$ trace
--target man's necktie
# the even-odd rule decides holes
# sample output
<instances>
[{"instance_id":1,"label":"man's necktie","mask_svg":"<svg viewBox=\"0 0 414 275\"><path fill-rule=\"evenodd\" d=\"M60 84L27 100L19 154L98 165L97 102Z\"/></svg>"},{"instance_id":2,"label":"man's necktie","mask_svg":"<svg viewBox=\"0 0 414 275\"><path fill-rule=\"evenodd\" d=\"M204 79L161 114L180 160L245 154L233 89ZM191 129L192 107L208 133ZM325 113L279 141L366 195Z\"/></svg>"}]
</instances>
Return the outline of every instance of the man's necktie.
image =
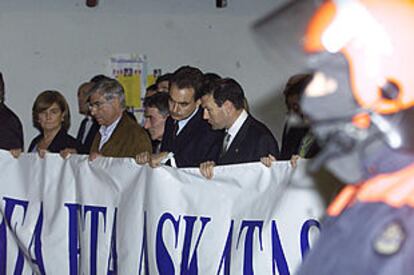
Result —
<instances>
[{"instance_id":1,"label":"man's necktie","mask_svg":"<svg viewBox=\"0 0 414 275\"><path fill-rule=\"evenodd\" d=\"M86 128L88 120L88 118L84 118L81 123L78 132L77 136L77 140L82 143Z\"/></svg>"},{"instance_id":2,"label":"man's necktie","mask_svg":"<svg viewBox=\"0 0 414 275\"><path fill-rule=\"evenodd\" d=\"M223 142L222 148L221 152L220 157L224 156L228 149L228 146L231 136L228 132L226 132Z\"/></svg>"},{"instance_id":3,"label":"man's necktie","mask_svg":"<svg viewBox=\"0 0 414 275\"><path fill-rule=\"evenodd\" d=\"M179 127L178 126L178 121L176 120L174 120L173 127L173 137L174 139L177 135Z\"/></svg>"}]
</instances>

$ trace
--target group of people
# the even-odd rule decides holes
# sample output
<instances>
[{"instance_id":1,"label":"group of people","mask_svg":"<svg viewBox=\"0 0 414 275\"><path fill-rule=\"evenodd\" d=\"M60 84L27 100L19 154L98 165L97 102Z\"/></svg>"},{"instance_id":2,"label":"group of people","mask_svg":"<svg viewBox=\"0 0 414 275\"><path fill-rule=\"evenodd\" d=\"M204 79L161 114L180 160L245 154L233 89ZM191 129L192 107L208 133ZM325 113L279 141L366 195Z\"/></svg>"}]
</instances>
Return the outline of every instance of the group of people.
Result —
<instances>
[{"instance_id":1,"label":"group of people","mask_svg":"<svg viewBox=\"0 0 414 275\"><path fill-rule=\"evenodd\" d=\"M310 74L302 74L293 76L288 82L284 91L289 116L296 115L300 123L285 126L282 147L282 154L280 154L278 143L269 129L249 113L246 97L241 86L236 80L229 78L222 78L214 73L203 73L197 68L185 66L159 80L166 84L160 88L157 84L148 88L144 103L144 126L150 134L153 144L153 151L141 153L135 157L138 164L148 164L153 168L165 163L178 167L199 167L201 174L207 178L212 178L214 174L214 166L261 161L265 166L270 166L274 160L291 160L292 165L296 166L297 158L311 158L319 149L307 125L299 106L300 97L312 77Z\"/></svg>"},{"instance_id":2,"label":"group of people","mask_svg":"<svg viewBox=\"0 0 414 275\"><path fill-rule=\"evenodd\" d=\"M69 136L70 118L69 106L63 95L57 91L45 91L39 94L33 105L32 114L33 124L39 131L39 135L34 138L28 148L28 152L38 152L42 158L46 152L59 153L64 159L73 154L88 154L91 161L101 156L112 157L132 157L140 165L149 164L152 168L164 164L176 167L199 167L201 174L207 178L212 178L215 165L221 165L261 161L267 166L277 159L292 159L302 151L310 128L302 125L290 127L286 126L284 130L281 155L276 139L268 128L249 113L246 97L240 84L234 79L221 77L214 73L204 73L196 67L182 66L172 73L166 74L158 78L155 84L148 87L144 101L144 119L141 123L136 120L135 116L127 111L123 86L116 80L103 75L98 75L79 86L78 95L79 113L84 116L76 137ZM9 129L2 132L4 142L9 141L14 143L1 145L2 149L10 150L15 157L19 156L23 149L23 136L21 123L15 114L5 106L3 99L1 104L8 122L2 126ZM289 113L302 116L297 103L311 75L297 75L289 81L284 92ZM4 96L4 82L1 78L1 91ZM308 157L305 153L300 157Z\"/></svg>"}]
</instances>

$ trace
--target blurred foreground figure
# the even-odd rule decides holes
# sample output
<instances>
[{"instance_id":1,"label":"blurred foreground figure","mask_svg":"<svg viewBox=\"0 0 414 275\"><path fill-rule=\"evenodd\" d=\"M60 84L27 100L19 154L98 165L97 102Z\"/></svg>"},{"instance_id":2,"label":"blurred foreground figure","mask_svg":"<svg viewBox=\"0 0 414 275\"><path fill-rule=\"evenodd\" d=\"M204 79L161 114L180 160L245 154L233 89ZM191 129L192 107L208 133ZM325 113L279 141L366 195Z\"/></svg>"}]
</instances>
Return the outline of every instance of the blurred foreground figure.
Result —
<instances>
[{"instance_id":1,"label":"blurred foreground figure","mask_svg":"<svg viewBox=\"0 0 414 275\"><path fill-rule=\"evenodd\" d=\"M323 149L310 163L309 168L315 172L323 165L339 179L348 185L328 208L328 216L322 225L319 239L305 258L298 274L414 274L414 148L414 79L411 68L414 63L414 37L411 30L414 25L414 1L327 1L320 5L315 1L298 1L284 7L256 24L256 31L279 58L285 57L293 63L286 68L307 69L315 74L305 91L301 103L302 111L309 119L314 132ZM280 40L280 33L287 34Z\"/></svg>"}]
</instances>

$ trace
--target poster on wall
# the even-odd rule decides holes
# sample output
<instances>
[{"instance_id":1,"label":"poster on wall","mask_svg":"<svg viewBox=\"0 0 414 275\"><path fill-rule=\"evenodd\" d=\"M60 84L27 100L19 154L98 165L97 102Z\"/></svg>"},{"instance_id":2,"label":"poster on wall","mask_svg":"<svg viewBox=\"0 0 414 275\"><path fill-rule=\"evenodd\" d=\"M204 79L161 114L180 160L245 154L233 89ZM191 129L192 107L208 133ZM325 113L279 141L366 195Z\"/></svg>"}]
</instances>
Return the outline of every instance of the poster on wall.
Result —
<instances>
[{"instance_id":1,"label":"poster on wall","mask_svg":"<svg viewBox=\"0 0 414 275\"><path fill-rule=\"evenodd\" d=\"M121 83L124 88L125 92L126 106L135 112L142 109L142 102L141 98L144 96L147 83L147 58L145 55L131 54L118 54L110 56L110 75L115 78Z\"/></svg>"},{"instance_id":2,"label":"poster on wall","mask_svg":"<svg viewBox=\"0 0 414 275\"><path fill-rule=\"evenodd\" d=\"M140 55L131 53L129 54L115 54L110 57L108 70L109 76L118 80L124 88L125 93L126 107L129 112L134 114L138 122L143 123L143 101L147 87L155 83L156 80L162 73L161 69L154 69L152 73L148 73L148 60L146 55Z\"/></svg>"}]
</instances>

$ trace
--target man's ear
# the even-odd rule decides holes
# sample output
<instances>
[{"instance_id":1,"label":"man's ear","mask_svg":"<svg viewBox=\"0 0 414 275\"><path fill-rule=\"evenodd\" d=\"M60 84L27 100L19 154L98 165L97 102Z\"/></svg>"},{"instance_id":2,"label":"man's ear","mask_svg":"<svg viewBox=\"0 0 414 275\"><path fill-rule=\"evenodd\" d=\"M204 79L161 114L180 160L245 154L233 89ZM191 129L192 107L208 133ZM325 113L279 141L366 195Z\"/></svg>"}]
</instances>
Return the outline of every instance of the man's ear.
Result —
<instances>
[{"instance_id":1,"label":"man's ear","mask_svg":"<svg viewBox=\"0 0 414 275\"><path fill-rule=\"evenodd\" d=\"M120 97L115 96L111 101L111 104L114 106L121 106L121 102L119 98Z\"/></svg>"},{"instance_id":2,"label":"man's ear","mask_svg":"<svg viewBox=\"0 0 414 275\"><path fill-rule=\"evenodd\" d=\"M201 98L200 98L195 101L197 102L195 102L197 107L201 106Z\"/></svg>"},{"instance_id":3,"label":"man's ear","mask_svg":"<svg viewBox=\"0 0 414 275\"><path fill-rule=\"evenodd\" d=\"M222 106L227 115L232 113L233 109L234 109L234 105L228 100L224 101L224 102Z\"/></svg>"}]
</instances>

